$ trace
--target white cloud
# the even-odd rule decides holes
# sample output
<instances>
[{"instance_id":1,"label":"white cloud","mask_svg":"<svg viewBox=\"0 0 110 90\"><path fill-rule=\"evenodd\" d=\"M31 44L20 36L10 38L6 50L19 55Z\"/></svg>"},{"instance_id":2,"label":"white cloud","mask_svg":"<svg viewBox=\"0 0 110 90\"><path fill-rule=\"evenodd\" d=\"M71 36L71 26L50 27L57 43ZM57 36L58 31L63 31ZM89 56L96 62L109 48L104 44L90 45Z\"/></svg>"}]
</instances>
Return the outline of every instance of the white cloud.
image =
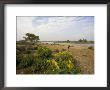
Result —
<instances>
[{"instance_id":1,"label":"white cloud","mask_svg":"<svg viewBox=\"0 0 110 90\"><path fill-rule=\"evenodd\" d=\"M95 18L87 17L88 18L84 17L70 17L64 16L66 17L61 17L55 16L57 17L17 17L17 38L18 40L22 39L22 38L25 34L29 32L30 33L36 33L34 34L39 35L41 41L42 40L46 40L44 41L53 40L68 40L66 39L73 40L78 40L80 38L85 38L90 40L94 40L94 27L93 23L94 25L93 19Z\"/></svg>"}]
</instances>

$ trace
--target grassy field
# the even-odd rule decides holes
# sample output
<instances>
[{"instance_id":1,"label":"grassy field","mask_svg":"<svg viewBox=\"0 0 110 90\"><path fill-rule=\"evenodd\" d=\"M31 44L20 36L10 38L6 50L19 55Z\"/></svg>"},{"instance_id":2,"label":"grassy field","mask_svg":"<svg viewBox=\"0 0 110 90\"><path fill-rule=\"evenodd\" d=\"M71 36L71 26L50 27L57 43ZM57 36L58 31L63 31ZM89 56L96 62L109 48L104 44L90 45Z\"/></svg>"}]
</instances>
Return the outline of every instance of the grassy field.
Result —
<instances>
[{"instance_id":1,"label":"grassy field","mask_svg":"<svg viewBox=\"0 0 110 90\"><path fill-rule=\"evenodd\" d=\"M81 69L80 72L81 70L80 74L94 74L94 47L92 46L83 46L79 44L77 44L79 45L75 44L71 46L70 47L68 51L68 44L63 45L57 44L46 44L42 43L41 45L40 43L40 46L49 48L52 52L53 55L59 52L61 52L66 51L71 53L74 58L74 63L75 67L79 67ZM16 73L19 74L32 74L32 67L30 66L23 68L19 68L17 65L16 69ZM26 48L26 47L25 45L21 45L17 44L17 47L21 47L21 46ZM36 49L37 48L32 49L34 50L31 50L32 53L32 51L34 52L38 51ZM23 55L25 56L27 54L22 54L23 50L22 52L19 53ZM37 45L32 45L35 47L37 47L39 46Z\"/></svg>"},{"instance_id":2,"label":"grassy field","mask_svg":"<svg viewBox=\"0 0 110 90\"><path fill-rule=\"evenodd\" d=\"M94 53L93 46L91 47L86 46L82 46L75 44L77 45L71 46L69 49L69 53L70 51L75 58L76 60L76 65L79 67L81 67L81 74L94 74ZM68 51L68 45L55 45L47 44L43 44L43 46L45 46L49 48L54 52L55 52L55 50L59 49L57 50L61 51L64 50Z\"/></svg>"}]
</instances>

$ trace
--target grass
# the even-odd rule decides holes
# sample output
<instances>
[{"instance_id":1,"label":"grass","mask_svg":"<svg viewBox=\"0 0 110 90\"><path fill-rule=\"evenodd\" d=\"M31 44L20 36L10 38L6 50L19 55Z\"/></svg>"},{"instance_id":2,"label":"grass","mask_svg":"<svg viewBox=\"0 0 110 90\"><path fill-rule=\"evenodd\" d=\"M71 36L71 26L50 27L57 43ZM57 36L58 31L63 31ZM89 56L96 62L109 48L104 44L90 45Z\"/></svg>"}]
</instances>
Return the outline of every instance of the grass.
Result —
<instances>
[{"instance_id":1,"label":"grass","mask_svg":"<svg viewBox=\"0 0 110 90\"><path fill-rule=\"evenodd\" d=\"M94 53L93 49L94 51L93 47L83 47L79 46L75 45L77 46L74 45L74 47L70 47L69 51L68 50L67 45L56 45L46 44L42 44L39 46L48 48L52 51L52 55L56 54L57 53L66 51L70 52L72 55L73 57L74 55L74 59L73 61L75 65L74 74L79 74L77 73L84 74L93 74L94 72ZM35 73L34 67L36 66L35 62L33 65L33 60L28 60L26 63L23 68L21 68L17 66L17 72L15 73L20 74L20 73L23 74L21 73L30 74ZM26 45L21 45L17 44L17 55L21 54L22 55L27 55L27 57L29 57L28 54L34 53L32 54L35 55L33 54L38 50L38 46L36 45L31 45L26 51L25 46ZM22 57L19 56L19 58L21 59L17 60L18 65L21 62L25 63L25 61L20 60L24 57L20 56ZM40 53L40 55L39 53L40 57L47 55L50 59L50 56L46 54ZM65 71L61 71L62 74ZM22 64L21 66L23 66Z\"/></svg>"},{"instance_id":2,"label":"grass","mask_svg":"<svg viewBox=\"0 0 110 90\"><path fill-rule=\"evenodd\" d=\"M81 68L81 74L93 74L94 72L94 50L92 49L88 49L88 46L83 47L78 45L74 45L74 47L70 47L69 52L71 52L73 56L75 56L77 66ZM62 49L66 50L67 52L68 50L67 46L68 47L67 45L52 45L48 44L47 46L47 44L43 44L43 46L45 46L51 49L52 50L56 49L56 48L60 51L62 51Z\"/></svg>"}]
</instances>

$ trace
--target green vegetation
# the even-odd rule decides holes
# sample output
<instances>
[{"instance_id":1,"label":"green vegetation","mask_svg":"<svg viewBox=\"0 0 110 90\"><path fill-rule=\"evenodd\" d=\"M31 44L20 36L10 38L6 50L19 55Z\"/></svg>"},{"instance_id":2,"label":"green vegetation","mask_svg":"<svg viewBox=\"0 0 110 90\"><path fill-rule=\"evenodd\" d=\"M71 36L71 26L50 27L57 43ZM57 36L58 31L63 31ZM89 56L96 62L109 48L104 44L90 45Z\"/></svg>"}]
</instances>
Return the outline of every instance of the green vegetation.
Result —
<instances>
[{"instance_id":1,"label":"green vegetation","mask_svg":"<svg viewBox=\"0 0 110 90\"><path fill-rule=\"evenodd\" d=\"M75 61L74 54L73 54L65 49L60 49L62 50L57 49L57 48L52 51L49 47L48 49L47 47L37 43L39 39L39 36L33 35L35 34L28 33L27 32L26 37L22 37L26 39L25 40L17 41L16 44L17 44L16 47L16 69L18 74L27 74L25 73L32 74L80 74L81 72L81 68L76 65ZM85 40L84 38L83 41L80 42L83 42L87 42L86 38ZM66 42L70 43L72 41L67 40ZM88 49L93 49L92 47L88 47ZM80 41L79 39L79 43Z\"/></svg>"},{"instance_id":2,"label":"green vegetation","mask_svg":"<svg viewBox=\"0 0 110 90\"><path fill-rule=\"evenodd\" d=\"M36 49L34 53L33 50L30 50L30 53L28 50L27 52L25 48L24 50L24 46L21 46L17 45L17 50L16 63L17 69L24 69L30 67L31 69L31 73L44 74L67 74L71 73L70 74L74 73L75 69L74 64L74 59L71 53L66 51L59 52L55 54L52 54L52 52L49 48L40 46L40 44L37 48L37 51Z\"/></svg>"},{"instance_id":3,"label":"green vegetation","mask_svg":"<svg viewBox=\"0 0 110 90\"><path fill-rule=\"evenodd\" d=\"M67 40L67 44L68 43L71 41Z\"/></svg>"},{"instance_id":4,"label":"green vegetation","mask_svg":"<svg viewBox=\"0 0 110 90\"><path fill-rule=\"evenodd\" d=\"M88 49L94 50L94 48L95 47L92 46L88 47Z\"/></svg>"},{"instance_id":5,"label":"green vegetation","mask_svg":"<svg viewBox=\"0 0 110 90\"><path fill-rule=\"evenodd\" d=\"M80 39L77 41L72 41L68 40L64 41L40 41L43 42L53 42L54 44L59 43L70 43L83 44L94 44L94 41L90 41L86 39Z\"/></svg>"},{"instance_id":6,"label":"green vegetation","mask_svg":"<svg viewBox=\"0 0 110 90\"><path fill-rule=\"evenodd\" d=\"M55 49L54 53L53 51L48 48L44 46L36 44L32 44L33 42L37 42L39 40L39 36L37 36L33 34L27 33L26 36L28 37L23 37L26 39L23 41L17 42L16 49L16 64L17 70L21 70L22 72L23 73L30 72L30 74L36 74L34 73L39 74L70 74L75 73L76 69L76 68L73 61L74 61L74 58L71 53L66 51L66 50L59 51L58 49ZM80 73L79 71L78 73Z\"/></svg>"},{"instance_id":7,"label":"green vegetation","mask_svg":"<svg viewBox=\"0 0 110 90\"><path fill-rule=\"evenodd\" d=\"M34 42L34 43L38 41L39 40L39 36L33 35L35 34L28 33L27 32L25 37L22 37L26 40L24 41Z\"/></svg>"},{"instance_id":8,"label":"green vegetation","mask_svg":"<svg viewBox=\"0 0 110 90\"><path fill-rule=\"evenodd\" d=\"M79 42L87 42L87 40L85 39L80 39Z\"/></svg>"}]
</instances>

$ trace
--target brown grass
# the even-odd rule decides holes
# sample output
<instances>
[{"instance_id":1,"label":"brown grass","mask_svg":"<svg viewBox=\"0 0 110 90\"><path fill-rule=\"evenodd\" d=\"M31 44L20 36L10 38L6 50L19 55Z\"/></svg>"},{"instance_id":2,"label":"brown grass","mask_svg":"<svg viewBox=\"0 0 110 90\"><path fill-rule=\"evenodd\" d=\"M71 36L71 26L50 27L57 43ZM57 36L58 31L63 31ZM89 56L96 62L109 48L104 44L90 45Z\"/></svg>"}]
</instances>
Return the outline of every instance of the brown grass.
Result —
<instances>
[{"instance_id":1,"label":"brown grass","mask_svg":"<svg viewBox=\"0 0 110 90\"><path fill-rule=\"evenodd\" d=\"M81 69L81 74L94 74L94 50L88 49L88 47L84 47L75 45L75 46L70 47L69 52L71 52L72 53L74 58L75 58L76 62L75 62ZM68 51L68 46L66 45L55 45L47 44L43 44L43 46L45 46L49 48L53 51L55 51L57 48L59 51L66 50Z\"/></svg>"}]
</instances>

